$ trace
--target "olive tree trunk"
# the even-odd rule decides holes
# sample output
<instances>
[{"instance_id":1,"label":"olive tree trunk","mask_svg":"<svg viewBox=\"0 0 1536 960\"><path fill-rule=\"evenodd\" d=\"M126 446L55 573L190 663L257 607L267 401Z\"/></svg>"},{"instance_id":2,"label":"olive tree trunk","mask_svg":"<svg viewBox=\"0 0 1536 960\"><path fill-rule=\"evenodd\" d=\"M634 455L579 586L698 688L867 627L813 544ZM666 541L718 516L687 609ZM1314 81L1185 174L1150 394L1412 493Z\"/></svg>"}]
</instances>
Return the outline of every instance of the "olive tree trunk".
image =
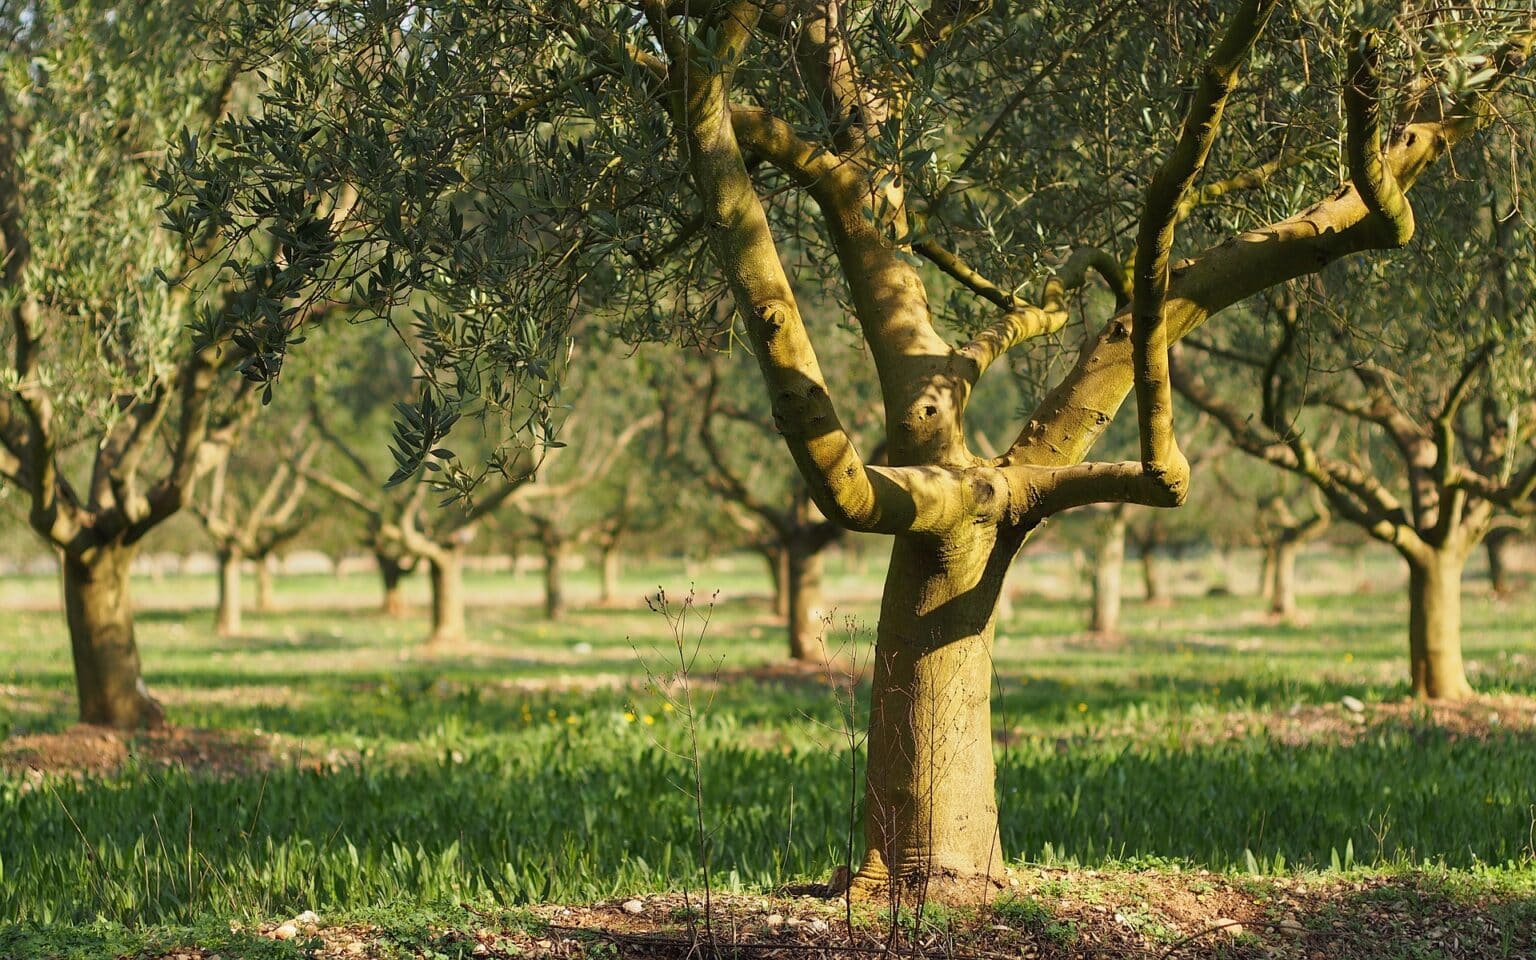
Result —
<instances>
[{"instance_id":1,"label":"olive tree trunk","mask_svg":"<svg viewBox=\"0 0 1536 960\"><path fill-rule=\"evenodd\" d=\"M256 578L256 593L254 609L258 612L263 614L270 613L275 609L274 596L274 578L272 566L273 558L271 554L263 554L254 558Z\"/></svg>"},{"instance_id":2,"label":"olive tree trunk","mask_svg":"<svg viewBox=\"0 0 1536 960\"><path fill-rule=\"evenodd\" d=\"M1163 565L1155 547L1148 545L1140 551L1140 558L1146 602L1152 605L1164 606L1172 602L1168 594Z\"/></svg>"},{"instance_id":3,"label":"olive tree trunk","mask_svg":"<svg viewBox=\"0 0 1536 960\"><path fill-rule=\"evenodd\" d=\"M991 553L980 543L953 543L935 551L933 542L907 535L895 538L877 629L869 734L865 823L866 855L855 884L867 890L902 889L919 882L936 895L947 880L971 887L994 885L1005 873L999 837L990 708L995 608L1011 551Z\"/></svg>"},{"instance_id":4,"label":"olive tree trunk","mask_svg":"<svg viewBox=\"0 0 1536 960\"><path fill-rule=\"evenodd\" d=\"M216 630L219 636L228 637L238 636L242 630L241 603L241 568L243 557L237 549L230 547L218 551L218 579L219 585Z\"/></svg>"},{"instance_id":5,"label":"olive tree trunk","mask_svg":"<svg viewBox=\"0 0 1536 960\"><path fill-rule=\"evenodd\" d=\"M1515 540L1514 531L1504 527L1491 530L1484 541L1488 564L1490 588L1495 595L1506 596L1514 591L1514 586L1508 556L1509 545Z\"/></svg>"},{"instance_id":6,"label":"olive tree trunk","mask_svg":"<svg viewBox=\"0 0 1536 960\"><path fill-rule=\"evenodd\" d=\"M1117 511L1112 518L1100 526L1098 541L1095 546L1092 576L1092 615L1089 629L1095 633L1108 635L1118 632L1122 598L1122 575L1125 555L1126 523L1122 515Z\"/></svg>"},{"instance_id":7,"label":"olive tree trunk","mask_svg":"<svg viewBox=\"0 0 1536 960\"><path fill-rule=\"evenodd\" d=\"M460 550L444 549L429 561L429 570L432 599L432 631L427 641L430 646L454 646L462 644L467 637L463 580L463 558Z\"/></svg>"},{"instance_id":8,"label":"olive tree trunk","mask_svg":"<svg viewBox=\"0 0 1536 960\"><path fill-rule=\"evenodd\" d=\"M611 606L617 602L622 563L622 556L615 544L609 543L601 547L600 556L601 579L599 603L603 606Z\"/></svg>"},{"instance_id":9,"label":"olive tree trunk","mask_svg":"<svg viewBox=\"0 0 1536 960\"><path fill-rule=\"evenodd\" d=\"M409 569L393 554L375 551L375 556L382 582L382 611L386 616L394 618L405 616L406 610L402 582Z\"/></svg>"},{"instance_id":10,"label":"olive tree trunk","mask_svg":"<svg viewBox=\"0 0 1536 960\"><path fill-rule=\"evenodd\" d=\"M1429 550L1408 559L1410 573L1409 582L1411 674L1415 697L1457 701L1470 696L1473 691L1465 676L1461 640L1461 580L1465 562L1463 554L1451 549Z\"/></svg>"},{"instance_id":11,"label":"olive tree trunk","mask_svg":"<svg viewBox=\"0 0 1536 960\"><path fill-rule=\"evenodd\" d=\"M1274 580L1276 556L1276 544L1267 542L1264 546L1259 577L1259 595L1264 599L1272 602L1274 597Z\"/></svg>"},{"instance_id":12,"label":"olive tree trunk","mask_svg":"<svg viewBox=\"0 0 1536 960\"><path fill-rule=\"evenodd\" d=\"M1272 579L1270 595L1270 613L1278 617L1290 619L1295 616L1297 611L1296 586L1296 565L1301 546L1300 542L1288 542L1282 541L1273 547L1271 575Z\"/></svg>"},{"instance_id":13,"label":"olive tree trunk","mask_svg":"<svg viewBox=\"0 0 1536 960\"><path fill-rule=\"evenodd\" d=\"M566 553L566 538L556 535L546 534L542 539L544 590L544 611L546 619L559 622L564 616L566 607L563 589L562 564Z\"/></svg>"},{"instance_id":14,"label":"olive tree trunk","mask_svg":"<svg viewBox=\"0 0 1536 960\"><path fill-rule=\"evenodd\" d=\"M822 597L823 556L821 551L801 545L794 545L784 551L787 560L785 577L789 610L787 620L791 658L798 661L818 661L824 659L821 612Z\"/></svg>"},{"instance_id":15,"label":"olive tree trunk","mask_svg":"<svg viewBox=\"0 0 1536 960\"><path fill-rule=\"evenodd\" d=\"M779 546L762 549L762 555L767 562L773 589L773 611L775 616L787 619L790 613L789 559L787 550Z\"/></svg>"},{"instance_id":16,"label":"olive tree trunk","mask_svg":"<svg viewBox=\"0 0 1536 960\"><path fill-rule=\"evenodd\" d=\"M61 559L64 603L71 643L81 722L127 729L162 726L165 712L144 686L135 639L129 576L135 549L118 544L89 549L84 555L65 553Z\"/></svg>"}]
</instances>

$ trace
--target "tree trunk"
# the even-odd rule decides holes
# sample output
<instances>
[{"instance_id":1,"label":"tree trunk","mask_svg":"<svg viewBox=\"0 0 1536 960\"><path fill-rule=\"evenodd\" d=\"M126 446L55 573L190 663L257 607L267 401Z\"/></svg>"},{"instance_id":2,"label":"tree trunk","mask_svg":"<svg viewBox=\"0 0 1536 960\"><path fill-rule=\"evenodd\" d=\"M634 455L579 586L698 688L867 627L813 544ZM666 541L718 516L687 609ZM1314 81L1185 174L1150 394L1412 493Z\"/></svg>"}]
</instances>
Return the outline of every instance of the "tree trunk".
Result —
<instances>
[{"instance_id":1,"label":"tree trunk","mask_svg":"<svg viewBox=\"0 0 1536 960\"><path fill-rule=\"evenodd\" d=\"M1117 512L1111 520L1101 526L1099 539L1095 549L1092 583L1092 617L1089 629L1096 634L1111 635L1117 633L1122 599L1121 584L1125 550L1126 522Z\"/></svg>"},{"instance_id":2,"label":"tree trunk","mask_svg":"<svg viewBox=\"0 0 1536 960\"><path fill-rule=\"evenodd\" d=\"M1296 564L1301 545L1299 542L1290 542L1282 541L1274 546L1272 562L1272 588L1270 600L1270 613L1276 616L1289 619L1295 616L1297 609L1295 586Z\"/></svg>"},{"instance_id":3,"label":"tree trunk","mask_svg":"<svg viewBox=\"0 0 1536 960\"><path fill-rule=\"evenodd\" d=\"M991 548L982 536L973 541L948 542L937 550L931 540L902 536L895 538L878 624L870 718L865 823L866 855L855 882L859 893L875 896L911 892L943 899L987 889L989 901L1005 871L999 836L990 709L995 605L1013 551Z\"/></svg>"},{"instance_id":4,"label":"tree trunk","mask_svg":"<svg viewBox=\"0 0 1536 960\"><path fill-rule=\"evenodd\" d=\"M542 537L544 588L544 610L546 619L553 621L561 621L565 612L565 601L563 591L562 564L566 548L565 539L557 534L547 534Z\"/></svg>"},{"instance_id":5,"label":"tree trunk","mask_svg":"<svg viewBox=\"0 0 1536 960\"><path fill-rule=\"evenodd\" d=\"M241 569L243 557L238 550L231 547L218 551L218 572L219 586L216 630L219 636L228 637L238 636L241 631Z\"/></svg>"},{"instance_id":6,"label":"tree trunk","mask_svg":"<svg viewBox=\"0 0 1536 960\"><path fill-rule=\"evenodd\" d=\"M789 613L787 620L791 659L799 661L819 661L825 658L821 621L823 560L822 552L797 544L784 551L788 559L786 577Z\"/></svg>"},{"instance_id":7,"label":"tree trunk","mask_svg":"<svg viewBox=\"0 0 1536 960\"><path fill-rule=\"evenodd\" d=\"M458 646L467 638L462 568L463 558L458 550L444 549L430 563L430 577L432 596L432 631L427 641L430 646Z\"/></svg>"},{"instance_id":8,"label":"tree trunk","mask_svg":"<svg viewBox=\"0 0 1536 960\"><path fill-rule=\"evenodd\" d=\"M1161 562L1155 547L1145 545L1140 552L1140 560L1142 571L1146 602L1151 605L1165 606L1172 602L1168 595Z\"/></svg>"},{"instance_id":9,"label":"tree trunk","mask_svg":"<svg viewBox=\"0 0 1536 960\"><path fill-rule=\"evenodd\" d=\"M402 580L408 571L398 557L392 554L374 551L382 582L382 611L387 617L396 618L404 616L406 612L406 605L403 593Z\"/></svg>"},{"instance_id":10,"label":"tree trunk","mask_svg":"<svg viewBox=\"0 0 1536 960\"><path fill-rule=\"evenodd\" d=\"M1272 543L1266 543L1263 548L1261 567L1259 575L1259 595L1267 601L1274 601L1274 582L1276 555L1277 546Z\"/></svg>"},{"instance_id":11,"label":"tree trunk","mask_svg":"<svg viewBox=\"0 0 1536 960\"><path fill-rule=\"evenodd\" d=\"M621 571L622 557L615 543L605 543L601 550L600 562L601 570L600 605L605 606L614 605L617 601Z\"/></svg>"},{"instance_id":12,"label":"tree trunk","mask_svg":"<svg viewBox=\"0 0 1536 960\"><path fill-rule=\"evenodd\" d=\"M1450 550L1428 551L1426 556L1409 560L1411 674L1415 696L1428 699L1461 700L1473 693L1465 675L1461 646L1461 581L1465 558Z\"/></svg>"},{"instance_id":13,"label":"tree trunk","mask_svg":"<svg viewBox=\"0 0 1536 960\"><path fill-rule=\"evenodd\" d=\"M770 574L773 591L773 611L775 616L787 620L790 614L789 562L788 551L782 546L762 549L762 555L767 563Z\"/></svg>"},{"instance_id":14,"label":"tree trunk","mask_svg":"<svg viewBox=\"0 0 1536 960\"><path fill-rule=\"evenodd\" d=\"M135 549L122 546L92 548L88 558L65 553L62 562L63 595L75 670L81 722L127 729L162 726L164 722L164 709L150 695L142 679L135 637L128 578Z\"/></svg>"},{"instance_id":15,"label":"tree trunk","mask_svg":"<svg viewBox=\"0 0 1536 960\"><path fill-rule=\"evenodd\" d=\"M1512 593L1514 589L1508 558L1508 548L1515 538L1515 531L1501 527L1490 531L1485 540L1485 546L1488 564L1490 587L1493 593L1498 596L1506 596Z\"/></svg>"},{"instance_id":16,"label":"tree trunk","mask_svg":"<svg viewBox=\"0 0 1536 960\"><path fill-rule=\"evenodd\" d=\"M272 564L273 558L271 554L265 554L254 558L256 567L256 589L255 610L260 613L266 614L274 611L275 607L273 591L273 573Z\"/></svg>"}]
</instances>

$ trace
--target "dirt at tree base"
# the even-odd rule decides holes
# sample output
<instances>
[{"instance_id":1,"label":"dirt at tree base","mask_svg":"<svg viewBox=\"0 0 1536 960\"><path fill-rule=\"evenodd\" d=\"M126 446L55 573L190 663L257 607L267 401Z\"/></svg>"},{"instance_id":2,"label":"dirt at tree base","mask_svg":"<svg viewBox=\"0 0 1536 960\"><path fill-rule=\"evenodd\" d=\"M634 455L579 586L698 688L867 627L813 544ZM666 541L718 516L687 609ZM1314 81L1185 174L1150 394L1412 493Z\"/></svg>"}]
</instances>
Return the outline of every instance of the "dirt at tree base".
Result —
<instances>
[{"instance_id":1,"label":"dirt at tree base","mask_svg":"<svg viewBox=\"0 0 1536 960\"><path fill-rule=\"evenodd\" d=\"M1245 877L1201 871L1075 870L1029 867L1016 871L1017 885L994 906L940 910L905 908L894 932L889 908L812 896L714 895L706 918L702 891L645 896L581 906L542 905L496 919L466 907L466 924L402 931L384 927L277 921L246 932L253 938L287 942L296 956L335 960L437 957L472 958L646 958L682 960L693 957L767 958L917 956L964 960L1111 960L1193 958L1297 960L1360 960L1413 956L1485 960L1536 957L1536 902L1529 896L1470 895L1443 875ZM191 945L151 954L156 960L211 960L215 951ZM225 946L218 952L222 960L244 955Z\"/></svg>"},{"instance_id":2,"label":"dirt at tree base","mask_svg":"<svg viewBox=\"0 0 1536 960\"><path fill-rule=\"evenodd\" d=\"M79 723L61 732L20 734L0 740L0 772L19 773L33 781L45 775L62 775L108 777L116 773L131 759L153 766L174 767L212 776L243 776L285 766L332 768L354 759L337 751L317 752L288 737L256 731L211 730L185 727L168 727L154 730L126 731Z\"/></svg>"}]
</instances>

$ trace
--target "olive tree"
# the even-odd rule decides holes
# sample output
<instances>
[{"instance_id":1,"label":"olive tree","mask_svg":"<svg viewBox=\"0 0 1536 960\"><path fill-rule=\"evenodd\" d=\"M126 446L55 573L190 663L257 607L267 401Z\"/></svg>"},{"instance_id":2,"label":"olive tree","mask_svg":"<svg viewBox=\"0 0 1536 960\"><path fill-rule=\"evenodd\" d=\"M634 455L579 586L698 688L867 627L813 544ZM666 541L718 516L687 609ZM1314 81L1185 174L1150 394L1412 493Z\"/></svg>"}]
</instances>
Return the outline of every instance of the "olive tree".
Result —
<instances>
[{"instance_id":1,"label":"olive tree","mask_svg":"<svg viewBox=\"0 0 1536 960\"><path fill-rule=\"evenodd\" d=\"M257 287L210 285L200 259L208 248L195 241L189 247L161 228L160 195L146 184L170 138L208 131L242 100L241 69L213 49L193 2L85 3L40 1L0 4L0 310L5 364L0 373L0 476L24 507L30 528L59 555L81 721L123 727L158 726L164 712L142 681L128 574L145 537L185 505L205 442L227 434L235 423L230 411L256 384L233 373L250 355L215 318L250 302ZM304 271L305 259L298 256L276 270ZM285 255L269 245L266 260Z\"/></svg>"},{"instance_id":2,"label":"olive tree","mask_svg":"<svg viewBox=\"0 0 1536 960\"><path fill-rule=\"evenodd\" d=\"M846 4L837 0L552 1L531 7L485 2L331 4L318 13L282 3L256 5L237 41L286 62L260 119L237 127L213 150L177 155L171 201L190 230L212 221L235 244L250 230L308 224L341 193L357 194L346 218L323 220L333 283L352 286L383 315L422 289L453 309L425 309L415 326L436 401L495 405L542 394L573 316L599 309L626 338L707 341L724 333L713 305L723 289L736 309L730 330L755 356L775 424L820 513L841 527L892 538L877 634L869 724L864 861L853 882L860 894L917 884L933 895L991 885L1002 875L989 697L996 604L1014 554L1049 516L1094 502L1174 507L1189 495L1189 467L1175 433L1168 347L1232 304L1357 253L1402 246L1414 229L1409 188L1494 116L1493 97L1526 60L1536 27L1519 13L1427 15L1428 4L1408 3L1358 23L1345 4L1233 1L1214 25L1205 5L1054 4L1023 11L967 0ZM873 465L842 424L838 381L823 368L795 287L823 284L859 332L880 385L887 462ZM971 451L966 423L976 385L997 359L1014 356L1036 364L1043 386L1007 448L988 458ZM1139 456L1115 463L1088 459L1096 440L1132 393ZM455 461L441 433L413 423L404 468ZM1117 291L1118 306L1089 318L1072 307L1090 269ZM1203 176L1222 128L1230 129L1214 180ZM541 420L529 419L528 443L542 442Z\"/></svg>"}]
</instances>

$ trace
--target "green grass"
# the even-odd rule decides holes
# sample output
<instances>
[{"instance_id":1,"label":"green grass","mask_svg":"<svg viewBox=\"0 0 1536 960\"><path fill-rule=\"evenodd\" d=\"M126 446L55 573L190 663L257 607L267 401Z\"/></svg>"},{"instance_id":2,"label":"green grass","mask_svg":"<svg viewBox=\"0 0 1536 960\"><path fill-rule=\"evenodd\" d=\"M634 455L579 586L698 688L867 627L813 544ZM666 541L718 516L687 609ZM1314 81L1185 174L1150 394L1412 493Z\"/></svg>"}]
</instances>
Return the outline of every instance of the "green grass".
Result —
<instances>
[{"instance_id":1,"label":"green grass","mask_svg":"<svg viewBox=\"0 0 1536 960\"><path fill-rule=\"evenodd\" d=\"M219 777L135 762L108 778L0 776L0 919L36 924L200 924L288 915L308 907L334 917L392 904L585 900L699 883L684 722L649 680L677 669L665 622L644 610L579 610L558 626L538 621L527 584L485 575L472 582L474 644L459 656L426 656L416 646L424 620L388 621L370 612L373 579L284 578L278 588L293 612L249 618L247 638L219 641L196 603L212 593L207 580L144 582L139 630L148 681L181 726L278 735L281 747L322 763ZM1165 610L1128 602L1125 644L1098 645L1079 638L1083 602L1062 596L1020 599L998 642L999 783L1005 851L1026 860L1100 865L1161 861L1236 872L1418 865L1529 878L1536 806L1536 744L1529 728L1460 739L1422 723L1375 727L1352 744L1326 738L1289 745L1261 734L1215 739L1207 732L1349 693L1369 702L1403 695L1405 603L1390 591L1365 598L1307 597L1315 621L1304 629L1267 624L1252 597L1190 597ZM825 875L848 854L851 769L844 728L849 706L823 683L754 681L745 671L780 658L782 640L760 603L742 594L759 586L760 565L745 559L696 574L699 589L724 589L694 669L713 881L722 889L762 889ZM67 729L73 709L66 638L56 613L34 610L0 620L0 725L18 733ZM1536 687L1536 606L1497 605L1468 589L1467 654L1479 689L1530 695ZM828 643L847 652L869 643L876 581L837 568L828 596L853 596ZM655 582L687 590L678 571L638 569L625 585L637 596ZM0 602L47 597L48 581L9 581ZM575 599L592 594L590 578L574 577ZM1025 558L1042 572L1061 560ZM520 605L490 605L503 594Z\"/></svg>"}]
</instances>

